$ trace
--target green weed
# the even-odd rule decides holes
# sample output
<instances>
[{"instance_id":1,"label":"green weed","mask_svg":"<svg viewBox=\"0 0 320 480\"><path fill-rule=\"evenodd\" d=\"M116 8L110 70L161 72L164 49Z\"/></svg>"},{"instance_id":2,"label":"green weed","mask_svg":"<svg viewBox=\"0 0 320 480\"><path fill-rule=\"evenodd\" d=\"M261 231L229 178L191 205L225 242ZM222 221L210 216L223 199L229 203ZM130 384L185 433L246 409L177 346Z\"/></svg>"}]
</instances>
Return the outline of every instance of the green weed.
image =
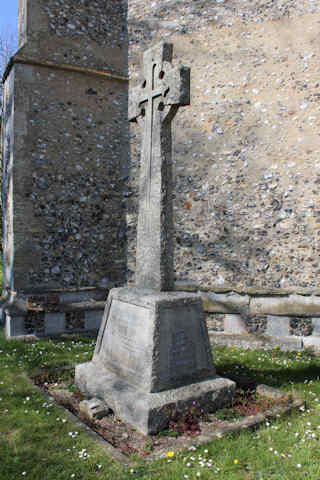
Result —
<instances>
[{"instance_id":1,"label":"green weed","mask_svg":"<svg viewBox=\"0 0 320 480\"><path fill-rule=\"evenodd\" d=\"M296 392L306 400L307 407L286 417L266 422L264 426L255 431L243 431L215 441L201 447L193 447L182 453L176 451L168 452L162 459L146 464L139 458L133 457L130 466L122 465L114 461L102 447L70 420L65 411L51 402L30 384L27 377L46 371L51 381L58 366L66 365L63 375L68 382L70 370L75 364L87 361L92 358L95 342L87 337L64 338L53 340L47 339L31 342L5 341L1 333L0 338L0 459L2 480L29 478L33 480L58 480L73 479L77 480L108 479L186 479L190 480L220 478L225 480L242 479L320 480L319 445L320 433L320 359L310 352L246 351L240 349L216 348L214 354L218 374L231 378L235 375L243 380L243 384L262 383L281 388L289 393ZM146 444L146 451L153 451L150 442Z\"/></svg>"}]
</instances>

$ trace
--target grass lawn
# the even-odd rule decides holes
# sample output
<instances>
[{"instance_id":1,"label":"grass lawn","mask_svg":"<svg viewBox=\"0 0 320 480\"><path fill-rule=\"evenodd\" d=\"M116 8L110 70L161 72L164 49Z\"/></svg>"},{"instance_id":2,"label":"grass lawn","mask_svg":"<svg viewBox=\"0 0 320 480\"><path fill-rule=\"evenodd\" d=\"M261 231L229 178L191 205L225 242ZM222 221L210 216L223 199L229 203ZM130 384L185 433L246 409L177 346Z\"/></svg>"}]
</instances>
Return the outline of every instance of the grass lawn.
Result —
<instances>
[{"instance_id":1,"label":"grass lawn","mask_svg":"<svg viewBox=\"0 0 320 480\"><path fill-rule=\"evenodd\" d=\"M289 391L294 390L307 400L307 409L266 424L257 431L244 431L216 441L197 449L192 449L181 454L175 454L146 465L138 459L128 467L119 464L112 460L102 448L84 432L78 431L77 427L62 409L53 405L27 381L26 375L42 367L66 364L76 364L90 359L94 349L94 340L84 337L65 340L45 340L30 342L12 341L6 342L1 332L0 337L0 452L1 480L28 478L34 480L97 479L210 479L214 478L233 479L320 479L320 358L308 353L283 353L278 350L266 351L246 351L238 349L216 348L214 354L218 372L222 375L235 374L248 376L257 381Z\"/></svg>"}]
</instances>

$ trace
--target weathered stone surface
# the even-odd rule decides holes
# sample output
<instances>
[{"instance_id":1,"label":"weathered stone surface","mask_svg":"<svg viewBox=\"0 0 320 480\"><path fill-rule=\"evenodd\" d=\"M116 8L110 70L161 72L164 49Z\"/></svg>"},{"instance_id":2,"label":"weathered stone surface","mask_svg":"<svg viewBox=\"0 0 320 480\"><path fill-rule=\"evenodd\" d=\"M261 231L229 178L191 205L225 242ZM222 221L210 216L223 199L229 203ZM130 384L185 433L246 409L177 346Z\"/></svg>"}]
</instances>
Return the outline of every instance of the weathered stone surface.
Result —
<instances>
[{"instance_id":1,"label":"weathered stone surface","mask_svg":"<svg viewBox=\"0 0 320 480\"><path fill-rule=\"evenodd\" d=\"M82 288L88 288L86 301L96 298L96 291L124 283L126 279L126 240L124 207L128 193L124 183L127 175L129 149L127 117L128 92L127 61L126 2L119 0L84 2L73 0L20 0L19 50L10 62L5 75L2 130L3 140L3 194L4 232L3 236L5 297L8 304L4 309L10 315L11 298L17 293L19 298L29 294L37 296L53 289L61 290L55 294L62 299L56 303L64 303L65 291L72 289L74 298L82 296ZM10 327L7 332L15 331Z\"/></svg>"},{"instance_id":2,"label":"weathered stone surface","mask_svg":"<svg viewBox=\"0 0 320 480\"><path fill-rule=\"evenodd\" d=\"M76 382L81 390L106 402L115 413L145 433L155 433L165 426L169 418L168 409L173 402L180 409L194 400L199 401L203 408L213 408L231 399L235 386L234 382L216 377L208 336L203 314L201 297L197 294L177 292L160 292L133 287L114 289L110 291L92 362L76 366Z\"/></svg>"},{"instance_id":3,"label":"weathered stone surface","mask_svg":"<svg viewBox=\"0 0 320 480\"><path fill-rule=\"evenodd\" d=\"M268 315L267 318L267 325L265 333L265 335L270 336L282 337L282 336L286 337L290 335L290 319L289 317L279 316L274 316Z\"/></svg>"},{"instance_id":4,"label":"weathered stone surface","mask_svg":"<svg viewBox=\"0 0 320 480\"><path fill-rule=\"evenodd\" d=\"M54 334L63 333L66 329L65 314L63 313L47 313L46 312L44 321L45 323L45 333L49 335Z\"/></svg>"},{"instance_id":5,"label":"weathered stone surface","mask_svg":"<svg viewBox=\"0 0 320 480\"><path fill-rule=\"evenodd\" d=\"M73 393L67 390L61 389L51 389L50 394L55 398L56 402L68 408L70 408L75 411L78 411L79 407L77 400L74 397Z\"/></svg>"},{"instance_id":6,"label":"weathered stone surface","mask_svg":"<svg viewBox=\"0 0 320 480\"><path fill-rule=\"evenodd\" d=\"M80 416L90 421L101 418L107 415L110 411L109 407L104 403L100 400L96 398L93 398L89 400L84 400L79 403L79 410Z\"/></svg>"},{"instance_id":7,"label":"weathered stone surface","mask_svg":"<svg viewBox=\"0 0 320 480\"><path fill-rule=\"evenodd\" d=\"M316 336L311 336L309 337L303 337L303 343L305 348L310 348L319 354L320 352L320 338Z\"/></svg>"},{"instance_id":8,"label":"weathered stone surface","mask_svg":"<svg viewBox=\"0 0 320 480\"><path fill-rule=\"evenodd\" d=\"M316 292L319 287L318 251L320 226L319 218L319 148L318 133L319 103L315 100L319 92L317 71L320 46L315 40L320 18L320 3L315 1L303 0L253 2L248 0L219 1L205 0L160 0L154 2L132 0L129 10L130 47L130 71L133 84L137 82L141 66L141 51L163 39L174 43L176 51L192 69L192 106L181 110L175 118L175 137L174 148L176 188L174 201L176 230L175 267L178 277L189 277L201 285L262 295ZM141 141L139 128L133 128L131 181L135 192ZM133 227L129 232L129 246L134 249L135 237ZM135 207L132 203L130 218L134 217Z\"/></svg>"},{"instance_id":9,"label":"weathered stone surface","mask_svg":"<svg viewBox=\"0 0 320 480\"><path fill-rule=\"evenodd\" d=\"M154 434L167 427L171 409L177 408L182 410L186 407L191 407L194 400L201 409L213 411L231 402L235 389L235 384L230 380L219 377L208 380L204 380L184 386L159 392L152 393L137 389L112 372L104 369L98 364L92 362L76 366L77 382L81 390L105 399L112 410L121 418L136 427L144 434ZM99 368L99 377L95 374Z\"/></svg>"},{"instance_id":10,"label":"weathered stone surface","mask_svg":"<svg viewBox=\"0 0 320 480\"><path fill-rule=\"evenodd\" d=\"M320 336L320 318L312 318L313 331L312 334L314 336Z\"/></svg>"},{"instance_id":11,"label":"weathered stone surface","mask_svg":"<svg viewBox=\"0 0 320 480\"><path fill-rule=\"evenodd\" d=\"M287 297L267 297L253 298L250 303L250 313L254 315L261 314L292 316L311 316L320 314L320 297L314 296L291 295Z\"/></svg>"},{"instance_id":12,"label":"weathered stone surface","mask_svg":"<svg viewBox=\"0 0 320 480\"><path fill-rule=\"evenodd\" d=\"M173 45L168 43L162 43L144 52L144 78L139 86L131 91L129 105L129 120L140 122L143 130L143 139L141 153L138 229L137 233L136 272L136 286L143 288L152 288L156 290L167 291L174 290L173 245L172 166L172 154L171 123L180 105L190 105L190 71L187 67L174 68L172 65Z\"/></svg>"},{"instance_id":13,"label":"weathered stone surface","mask_svg":"<svg viewBox=\"0 0 320 480\"><path fill-rule=\"evenodd\" d=\"M215 314L206 313L206 322L208 330L209 331L218 331L222 332L224 329L224 320L225 314L219 314L213 313Z\"/></svg>"},{"instance_id":14,"label":"weathered stone surface","mask_svg":"<svg viewBox=\"0 0 320 480\"><path fill-rule=\"evenodd\" d=\"M145 78L141 86L136 88L131 97L128 116L132 120L143 119L144 133L141 160L136 283L136 287L112 289L109 294L92 362L76 366L75 380L81 390L106 402L118 416L146 434L155 433L166 427L174 410L190 407L195 400L203 410L211 410L230 402L235 390L235 382L216 377L203 309L201 296L193 293L170 291L174 289L173 257L171 122L179 106L189 104L189 70L183 67L176 69L171 66L172 45L163 43L147 51L144 56Z\"/></svg>"},{"instance_id":15,"label":"weathered stone surface","mask_svg":"<svg viewBox=\"0 0 320 480\"><path fill-rule=\"evenodd\" d=\"M22 316L6 315L5 331L4 329L6 338L25 335L26 334L25 325L25 318L26 317Z\"/></svg>"},{"instance_id":16,"label":"weathered stone surface","mask_svg":"<svg viewBox=\"0 0 320 480\"><path fill-rule=\"evenodd\" d=\"M179 280L181 281L176 281L174 284L174 290L179 291L183 291L196 292L199 290L199 286L194 282L185 280Z\"/></svg>"},{"instance_id":17,"label":"weathered stone surface","mask_svg":"<svg viewBox=\"0 0 320 480\"><path fill-rule=\"evenodd\" d=\"M159 391L171 388L215 375L207 332L204 321L200 296L196 294L177 292L160 292L132 287L111 290L108 299L103 320L97 341L94 357L94 361L102 362L104 366L120 374L123 379L148 392Z\"/></svg>"},{"instance_id":18,"label":"weathered stone surface","mask_svg":"<svg viewBox=\"0 0 320 480\"><path fill-rule=\"evenodd\" d=\"M236 334L247 333L248 330L247 327L245 319L240 315L238 314L226 314L224 317L224 333L227 334Z\"/></svg>"},{"instance_id":19,"label":"weathered stone surface","mask_svg":"<svg viewBox=\"0 0 320 480\"><path fill-rule=\"evenodd\" d=\"M89 68L107 71L125 72L127 68L126 50L127 34L126 24L127 6L127 1L120 0L116 1L95 0L94 5L84 1L64 0L21 0L19 10L19 54L26 56L34 56L39 60L50 60L57 64L67 64L76 66L80 65ZM94 44L95 48L91 48Z\"/></svg>"},{"instance_id":20,"label":"weathered stone surface","mask_svg":"<svg viewBox=\"0 0 320 480\"><path fill-rule=\"evenodd\" d=\"M248 349L269 349L278 348L284 351L300 351L304 349L305 338L308 342L312 343L312 337L298 337L294 336L282 337L270 337L258 336L250 334L228 334L228 335L218 332L210 332L210 341L213 346L218 345L233 347L237 346L238 347Z\"/></svg>"},{"instance_id":21,"label":"weathered stone surface","mask_svg":"<svg viewBox=\"0 0 320 480\"><path fill-rule=\"evenodd\" d=\"M204 311L214 313L233 313L246 312L248 308L249 304L249 297L246 295L240 295L232 293L226 294L209 292L205 293L202 292L203 306Z\"/></svg>"}]
</instances>

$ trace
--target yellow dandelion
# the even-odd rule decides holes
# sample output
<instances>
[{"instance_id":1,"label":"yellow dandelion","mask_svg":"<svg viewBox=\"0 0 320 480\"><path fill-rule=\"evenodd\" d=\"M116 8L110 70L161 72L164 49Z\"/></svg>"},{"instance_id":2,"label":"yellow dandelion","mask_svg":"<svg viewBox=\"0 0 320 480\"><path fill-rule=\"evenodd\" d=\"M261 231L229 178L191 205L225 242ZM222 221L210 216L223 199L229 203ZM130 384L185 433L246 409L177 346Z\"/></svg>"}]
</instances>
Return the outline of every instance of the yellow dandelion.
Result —
<instances>
[{"instance_id":1,"label":"yellow dandelion","mask_svg":"<svg viewBox=\"0 0 320 480\"><path fill-rule=\"evenodd\" d=\"M173 457L175 453L173 451L169 451L167 454L168 457Z\"/></svg>"},{"instance_id":2,"label":"yellow dandelion","mask_svg":"<svg viewBox=\"0 0 320 480\"><path fill-rule=\"evenodd\" d=\"M301 353L299 352L296 354L299 356L301 356Z\"/></svg>"},{"instance_id":3,"label":"yellow dandelion","mask_svg":"<svg viewBox=\"0 0 320 480\"><path fill-rule=\"evenodd\" d=\"M237 460L239 459L234 459L233 463L236 465L237 465L239 461Z\"/></svg>"}]
</instances>

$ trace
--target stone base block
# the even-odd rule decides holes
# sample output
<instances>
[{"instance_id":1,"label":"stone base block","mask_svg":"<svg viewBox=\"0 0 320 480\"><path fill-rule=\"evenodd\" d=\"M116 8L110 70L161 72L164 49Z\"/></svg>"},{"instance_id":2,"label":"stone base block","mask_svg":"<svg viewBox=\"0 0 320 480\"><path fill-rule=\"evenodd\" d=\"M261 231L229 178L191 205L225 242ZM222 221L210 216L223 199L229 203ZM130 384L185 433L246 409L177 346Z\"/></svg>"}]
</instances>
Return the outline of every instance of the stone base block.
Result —
<instances>
[{"instance_id":1,"label":"stone base block","mask_svg":"<svg viewBox=\"0 0 320 480\"><path fill-rule=\"evenodd\" d=\"M110 291L98 337L93 362L76 366L75 380L80 389L91 397L100 398L122 419L137 428L145 434L156 433L167 426L170 415L170 410L181 409L197 401L203 409L215 409L229 402L234 394L235 386L234 382L217 377L214 366L200 295L183 292L161 292L133 287L115 288Z\"/></svg>"},{"instance_id":2,"label":"stone base block","mask_svg":"<svg viewBox=\"0 0 320 480\"><path fill-rule=\"evenodd\" d=\"M288 337L290 334L290 317L283 317L268 315L267 318L267 327L265 333L266 337L267 336Z\"/></svg>"},{"instance_id":3,"label":"stone base block","mask_svg":"<svg viewBox=\"0 0 320 480\"><path fill-rule=\"evenodd\" d=\"M320 318L318 317L314 317L316 318L312 318L313 332L313 336L317 336L316 337L320 336Z\"/></svg>"},{"instance_id":4,"label":"stone base block","mask_svg":"<svg viewBox=\"0 0 320 480\"><path fill-rule=\"evenodd\" d=\"M48 335L57 335L65 333L81 332L98 330L102 320L106 297L108 292L101 289L90 287L77 289L32 291L27 292L15 291L5 291L2 302L0 306L5 327L5 332L6 338L18 338L30 335L41 337Z\"/></svg>"},{"instance_id":5,"label":"stone base block","mask_svg":"<svg viewBox=\"0 0 320 480\"><path fill-rule=\"evenodd\" d=\"M226 314L224 320L224 333L229 334L242 334L242 333L246 334L247 332L247 328L245 322L241 316L242 315L236 314Z\"/></svg>"},{"instance_id":6,"label":"stone base block","mask_svg":"<svg viewBox=\"0 0 320 480\"><path fill-rule=\"evenodd\" d=\"M5 320L5 338L17 337L20 336L25 335L25 320L24 316L6 315Z\"/></svg>"},{"instance_id":7,"label":"stone base block","mask_svg":"<svg viewBox=\"0 0 320 480\"><path fill-rule=\"evenodd\" d=\"M66 330L65 319L65 314L63 313L46 313L45 316L44 320L45 328L45 334L50 335L58 334L63 332Z\"/></svg>"},{"instance_id":8,"label":"stone base block","mask_svg":"<svg viewBox=\"0 0 320 480\"><path fill-rule=\"evenodd\" d=\"M140 391L136 388L109 371L101 369L100 365L95 362L90 362L76 366L76 382L80 389L91 396L95 396L103 400L113 411L117 416L135 427L145 434L155 434L167 427L170 413L176 409L182 410L186 407L191 407L194 401L206 411L213 411L231 402L235 391L235 383L230 380L218 377L181 387L160 392L153 393Z\"/></svg>"},{"instance_id":9,"label":"stone base block","mask_svg":"<svg viewBox=\"0 0 320 480\"><path fill-rule=\"evenodd\" d=\"M47 312L43 311L35 312L33 311L25 312L15 315L5 312L4 319L4 329L6 339L15 338L21 339L30 335L37 337L59 335L67 333L78 333L91 331L94 332L98 330L103 316L103 310L90 311L80 308L76 304L77 309L66 312Z\"/></svg>"}]
</instances>

